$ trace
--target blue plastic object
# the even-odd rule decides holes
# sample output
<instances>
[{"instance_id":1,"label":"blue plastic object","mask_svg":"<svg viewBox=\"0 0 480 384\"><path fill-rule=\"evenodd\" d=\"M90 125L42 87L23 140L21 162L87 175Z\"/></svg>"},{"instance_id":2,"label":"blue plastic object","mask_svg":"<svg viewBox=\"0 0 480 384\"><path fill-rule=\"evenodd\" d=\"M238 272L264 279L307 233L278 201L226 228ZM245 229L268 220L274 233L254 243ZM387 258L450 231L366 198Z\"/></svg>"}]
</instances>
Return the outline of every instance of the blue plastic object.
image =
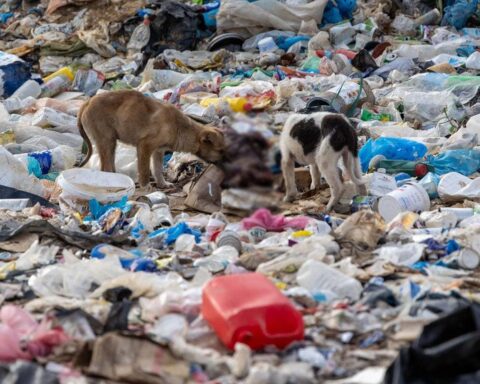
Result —
<instances>
[{"instance_id":1,"label":"blue plastic object","mask_svg":"<svg viewBox=\"0 0 480 384\"><path fill-rule=\"evenodd\" d=\"M356 0L336 0L335 4L332 0L330 0L327 4L324 12L322 21L322 25L335 24L340 22L346 19L351 19L353 16L353 14L357 7L357 3Z\"/></svg>"},{"instance_id":2,"label":"blue plastic object","mask_svg":"<svg viewBox=\"0 0 480 384\"><path fill-rule=\"evenodd\" d=\"M154 10L152 9L146 8L142 8L137 11L137 16L144 18L146 16L154 15Z\"/></svg>"},{"instance_id":3,"label":"blue plastic object","mask_svg":"<svg viewBox=\"0 0 480 384\"><path fill-rule=\"evenodd\" d=\"M40 178L42 175L42 171L41 167L39 163L35 158L28 156L27 157L27 167L29 174L33 174L35 177Z\"/></svg>"},{"instance_id":4,"label":"blue plastic object","mask_svg":"<svg viewBox=\"0 0 480 384\"><path fill-rule=\"evenodd\" d=\"M480 150L468 149L458 149L454 150L450 150L443 152L436 156L427 156L427 164L433 166L436 174L441 175L451 172L457 172L467 176L469 176L480 169Z\"/></svg>"},{"instance_id":5,"label":"blue plastic object","mask_svg":"<svg viewBox=\"0 0 480 384\"><path fill-rule=\"evenodd\" d=\"M216 29L216 16L219 10L220 6L220 1L213 1L215 2L208 3L203 5L203 11L202 16L207 27L208 28L212 30Z\"/></svg>"},{"instance_id":6,"label":"blue plastic object","mask_svg":"<svg viewBox=\"0 0 480 384\"><path fill-rule=\"evenodd\" d=\"M444 12L444 16L442 20L442 26L451 25L458 29L464 28L470 18L475 14L478 4L478 0L457 0L451 5L445 7Z\"/></svg>"},{"instance_id":7,"label":"blue plastic object","mask_svg":"<svg viewBox=\"0 0 480 384\"><path fill-rule=\"evenodd\" d=\"M8 13L0 13L0 24L5 24L10 18L14 16L15 15L11 12L6 12Z\"/></svg>"},{"instance_id":8,"label":"blue plastic object","mask_svg":"<svg viewBox=\"0 0 480 384\"><path fill-rule=\"evenodd\" d=\"M372 158L378 155L383 155L388 160L404 160L413 161L422 158L427 152L427 148L424 144L407 139L391 137L381 137L375 140L369 139L361 149L359 155L363 172L367 171L370 162Z\"/></svg>"},{"instance_id":9,"label":"blue plastic object","mask_svg":"<svg viewBox=\"0 0 480 384\"><path fill-rule=\"evenodd\" d=\"M14 55L3 52L0 52L0 76L3 80L0 86L0 97L7 98L11 96L21 85L31 78L30 66L26 62Z\"/></svg>"},{"instance_id":10,"label":"blue plastic object","mask_svg":"<svg viewBox=\"0 0 480 384\"><path fill-rule=\"evenodd\" d=\"M51 151L47 150L48 151L35 152L29 153L28 156L37 160L41 168L41 170L42 174L46 174L50 171L52 164L52 155Z\"/></svg>"},{"instance_id":11,"label":"blue plastic object","mask_svg":"<svg viewBox=\"0 0 480 384\"><path fill-rule=\"evenodd\" d=\"M201 232L197 230L191 229L185 222L181 222L174 226L169 228L165 228L159 229L153 232L148 235L149 238L153 238L161 235L165 235L165 244L170 245L174 244L179 236L183 234L189 234L195 236L195 240L198 244L200 242Z\"/></svg>"},{"instance_id":12,"label":"blue plastic object","mask_svg":"<svg viewBox=\"0 0 480 384\"><path fill-rule=\"evenodd\" d=\"M134 259L130 267L130 270L135 272L142 271L149 272L153 272L157 270L157 267L155 263L152 259L145 257L142 257Z\"/></svg>"},{"instance_id":13,"label":"blue plastic object","mask_svg":"<svg viewBox=\"0 0 480 384\"><path fill-rule=\"evenodd\" d=\"M466 45L461 45L458 49L457 47L456 53L461 57L468 57L476 51L476 47L471 44L464 44Z\"/></svg>"},{"instance_id":14,"label":"blue plastic object","mask_svg":"<svg viewBox=\"0 0 480 384\"><path fill-rule=\"evenodd\" d=\"M133 271L143 271L152 272L157 269L155 262L151 259L147 257L144 257L142 251L135 249L127 251L108 244L101 244L94 247L91 251L91 257L97 259L103 259L108 256L118 256L118 257L123 268Z\"/></svg>"},{"instance_id":15,"label":"blue plastic object","mask_svg":"<svg viewBox=\"0 0 480 384\"><path fill-rule=\"evenodd\" d=\"M311 37L303 36L298 36L288 37L282 36L275 39L275 43L276 43L278 47L285 51L287 51L290 47L298 42L303 41L309 41Z\"/></svg>"},{"instance_id":16,"label":"blue plastic object","mask_svg":"<svg viewBox=\"0 0 480 384\"><path fill-rule=\"evenodd\" d=\"M128 199L126 195L119 201L114 203L106 204L102 204L95 199L90 200L89 205L90 215L85 218L85 221L89 221L96 220L100 219L104 214L112 208L120 208L125 214L129 211L131 207L128 203Z\"/></svg>"},{"instance_id":17,"label":"blue plastic object","mask_svg":"<svg viewBox=\"0 0 480 384\"><path fill-rule=\"evenodd\" d=\"M394 175L394 177L397 182L398 183L407 180L409 180L413 177L408 174L403 172L401 173L397 173L399 174Z\"/></svg>"}]
</instances>

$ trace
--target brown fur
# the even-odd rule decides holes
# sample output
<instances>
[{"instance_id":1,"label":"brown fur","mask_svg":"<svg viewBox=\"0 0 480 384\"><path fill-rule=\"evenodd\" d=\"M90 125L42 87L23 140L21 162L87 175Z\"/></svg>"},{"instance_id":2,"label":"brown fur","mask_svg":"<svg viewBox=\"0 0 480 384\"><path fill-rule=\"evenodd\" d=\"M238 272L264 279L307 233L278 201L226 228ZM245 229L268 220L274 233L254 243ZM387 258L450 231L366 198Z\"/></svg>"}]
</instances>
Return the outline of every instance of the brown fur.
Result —
<instances>
[{"instance_id":1,"label":"brown fur","mask_svg":"<svg viewBox=\"0 0 480 384\"><path fill-rule=\"evenodd\" d=\"M165 104L143 95L139 92L127 90L104 93L92 98L81 107L78 117L78 128L88 147L88 154L80 166L87 164L92 152L90 137L94 141L100 157L101 171L115 172L115 151L117 140L137 147L139 182L141 187L147 187L150 177L150 160L153 156L153 169L155 179L159 188L168 186L163 177L163 159L165 151L173 151L193 153L206 161L213 162L219 161L222 157L225 145L223 134L215 128L199 124L185 115L173 105Z\"/></svg>"}]
</instances>

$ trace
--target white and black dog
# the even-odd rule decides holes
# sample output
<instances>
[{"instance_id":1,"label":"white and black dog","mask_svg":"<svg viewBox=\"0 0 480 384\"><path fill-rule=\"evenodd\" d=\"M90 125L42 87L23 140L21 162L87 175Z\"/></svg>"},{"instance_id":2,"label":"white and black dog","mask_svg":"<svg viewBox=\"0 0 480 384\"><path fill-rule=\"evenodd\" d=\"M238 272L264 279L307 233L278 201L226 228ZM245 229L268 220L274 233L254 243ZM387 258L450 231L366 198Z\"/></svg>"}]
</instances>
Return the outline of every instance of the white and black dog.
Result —
<instances>
[{"instance_id":1,"label":"white and black dog","mask_svg":"<svg viewBox=\"0 0 480 384\"><path fill-rule=\"evenodd\" d=\"M345 116L340 114L328 112L319 112L310 114L293 114L287 119L280 138L280 148L282 156L282 169L286 190L285 201L293 201L297 194L294 170L295 162L305 165L310 165L310 171L312 180L311 189L319 188L322 174L330 187L331 196L325 211L330 211L340 199L344 191L344 186L338 170L338 160L342 157L345 170L348 176L356 186L358 193L364 195L366 191L365 183L362 179L362 175L358 155L358 149L357 136L353 127Z\"/></svg>"}]
</instances>

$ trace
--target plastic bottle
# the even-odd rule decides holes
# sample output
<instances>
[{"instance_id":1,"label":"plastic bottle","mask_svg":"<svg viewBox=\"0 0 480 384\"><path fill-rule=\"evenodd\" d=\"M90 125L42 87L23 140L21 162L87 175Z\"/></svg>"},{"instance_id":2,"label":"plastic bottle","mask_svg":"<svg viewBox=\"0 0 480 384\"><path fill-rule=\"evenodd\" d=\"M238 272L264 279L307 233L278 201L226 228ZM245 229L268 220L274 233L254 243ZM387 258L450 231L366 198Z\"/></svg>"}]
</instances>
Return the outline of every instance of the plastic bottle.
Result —
<instances>
[{"instance_id":1,"label":"plastic bottle","mask_svg":"<svg viewBox=\"0 0 480 384\"><path fill-rule=\"evenodd\" d=\"M417 27L421 25L435 25L439 23L442 17L442 15L438 9L435 8L423 15L415 19L415 24Z\"/></svg>"},{"instance_id":2,"label":"plastic bottle","mask_svg":"<svg viewBox=\"0 0 480 384\"><path fill-rule=\"evenodd\" d=\"M424 177L428 172L432 172L434 171L433 167L425 163L421 162L414 161L394 160L381 160L375 163L375 169L384 169L389 174L405 173L411 176L418 177Z\"/></svg>"},{"instance_id":3,"label":"plastic bottle","mask_svg":"<svg viewBox=\"0 0 480 384\"><path fill-rule=\"evenodd\" d=\"M41 97L53 97L69 89L72 82L70 78L64 75L59 75L46 82L41 86L42 90Z\"/></svg>"},{"instance_id":4,"label":"plastic bottle","mask_svg":"<svg viewBox=\"0 0 480 384\"><path fill-rule=\"evenodd\" d=\"M220 339L228 348L233 349L237 342L243 343L254 349L260 349L268 345L274 345L280 348L284 348L294 341L304 339L304 328L302 316L293 306L289 300L263 275L255 273L222 276L214 278L207 283L202 294L202 303L201 310L203 318L208 322L215 331Z\"/></svg>"},{"instance_id":5,"label":"plastic bottle","mask_svg":"<svg viewBox=\"0 0 480 384\"><path fill-rule=\"evenodd\" d=\"M221 231L226 227L227 223L228 223L226 218L219 212L212 214L206 226L206 230L207 238L212 240L216 239L216 235L217 237Z\"/></svg>"},{"instance_id":6,"label":"plastic bottle","mask_svg":"<svg viewBox=\"0 0 480 384\"><path fill-rule=\"evenodd\" d=\"M105 76L101 73L92 69L79 69L76 74L73 83L72 87L77 90L84 92L87 96L93 96L102 86L105 80Z\"/></svg>"},{"instance_id":7,"label":"plastic bottle","mask_svg":"<svg viewBox=\"0 0 480 384\"><path fill-rule=\"evenodd\" d=\"M15 155L15 157L27 165L29 165L28 158L33 158L38 161L43 175L52 172L59 172L73 167L76 161L77 151L71 147L63 145L61 145L51 150L38 152L34 152L26 154Z\"/></svg>"},{"instance_id":8,"label":"plastic bottle","mask_svg":"<svg viewBox=\"0 0 480 384\"><path fill-rule=\"evenodd\" d=\"M359 281L344 274L336 269L316 260L307 260L297 272L297 283L302 287L310 291L313 295L326 294L332 294L340 298L344 298L348 297L353 300L358 300L362 291L362 286Z\"/></svg>"},{"instance_id":9,"label":"plastic bottle","mask_svg":"<svg viewBox=\"0 0 480 384\"><path fill-rule=\"evenodd\" d=\"M17 89L11 97L15 97L21 100L25 99L28 97L38 98L40 95L42 91L40 84L37 81L33 80L27 80L21 87Z\"/></svg>"},{"instance_id":10,"label":"plastic bottle","mask_svg":"<svg viewBox=\"0 0 480 384\"><path fill-rule=\"evenodd\" d=\"M63 76L67 78L71 81L73 81L74 77L74 73L70 67L66 66L61 68L55 72L43 78L44 83L46 83L55 78L61 76Z\"/></svg>"},{"instance_id":11,"label":"plastic bottle","mask_svg":"<svg viewBox=\"0 0 480 384\"><path fill-rule=\"evenodd\" d=\"M226 102L229 106L234 112L246 112L252 110L252 105L247 98L243 97L224 97L220 98L209 98L203 99L199 104L204 107L208 107L212 105L216 107L220 107L221 103Z\"/></svg>"},{"instance_id":12,"label":"plastic bottle","mask_svg":"<svg viewBox=\"0 0 480 384\"><path fill-rule=\"evenodd\" d=\"M426 154L428 148L424 145L425 144L402 138L394 137L381 137L375 140L369 139L359 152L359 156L364 173L368 170L370 163L376 156L381 155L387 160L407 160L412 161L420 159ZM388 173L388 166L381 166L381 168L385 168ZM398 170L398 172L402 172L402 170Z\"/></svg>"},{"instance_id":13,"label":"plastic bottle","mask_svg":"<svg viewBox=\"0 0 480 384\"><path fill-rule=\"evenodd\" d=\"M130 53L140 52L148 43L151 34L150 27L150 20L146 14L142 23L135 28L129 41L127 45L127 48Z\"/></svg>"}]
</instances>

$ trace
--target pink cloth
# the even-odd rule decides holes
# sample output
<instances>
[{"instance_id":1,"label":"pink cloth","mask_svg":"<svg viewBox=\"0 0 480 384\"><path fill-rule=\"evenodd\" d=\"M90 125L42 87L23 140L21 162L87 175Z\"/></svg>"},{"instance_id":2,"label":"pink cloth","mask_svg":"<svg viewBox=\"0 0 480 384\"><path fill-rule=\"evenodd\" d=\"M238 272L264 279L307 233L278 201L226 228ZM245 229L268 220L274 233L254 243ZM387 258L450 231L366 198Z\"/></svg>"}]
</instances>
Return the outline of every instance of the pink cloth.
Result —
<instances>
[{"instance_id":1,"label":"pink cloth","mask_svg":"<svg viewBox=\"0 0 480 384\"><path fill-rule=\"evenodd\" d=\"M25 359L30 360L36 356L48 356L54 347L67 341L68 337L61 329L55 328L51 328L48 320L44 320L40 324L26 311L19 307L12 305L5 305L0 310L0 361L5 362L11 362L20 359Z\"/></svg>"},{"instance_id":2,"label":"pink cloth","mask_svg":"<svg viewBox=\"0 0 480 384\"><path fill-rule=\"evenodd\" d=\"M300 229L304 229L308 222L309 218L303 216L299 216L291 218L287 218L281 215L274 215L267 209L263 208L257 210L254 214L249 217L244 219L242 222L243 227L248 230L254 227L262 227L268 231L277 232L281 232L288 228Z\"/></svg>"}]
</instances>

